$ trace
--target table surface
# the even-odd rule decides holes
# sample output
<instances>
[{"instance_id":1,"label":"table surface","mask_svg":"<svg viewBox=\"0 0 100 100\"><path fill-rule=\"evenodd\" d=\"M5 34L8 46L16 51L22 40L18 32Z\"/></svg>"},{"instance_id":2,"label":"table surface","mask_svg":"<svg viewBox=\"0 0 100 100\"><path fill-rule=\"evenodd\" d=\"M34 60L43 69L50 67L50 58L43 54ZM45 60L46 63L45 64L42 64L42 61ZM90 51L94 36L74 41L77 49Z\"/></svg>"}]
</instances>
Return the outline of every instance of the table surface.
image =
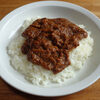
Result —
<instances>
[{"instance_id":1,"label":"table surface","mask_svg":"<svg viewBox=\"0 0 100 100\"><path fill-rule=\"evenodd\" d=\"M42 100L40 99L45 100L100 100L100 79L97 81L92 85L85 89L81 91L67 96L57 97L48 98L35 96L29 95L21 92L13 88L7 84L1 79L0 80L0 100L8 100L6 99L11 100L36 100L34 99L38 100ZM25 4L37 1L43 1L41 0L0 0L0 19L1 19L7 14L16 8L17 8ZM89 10L99 17L100 17L100 0L62 0L65 1L70 2L81 6L88 9Z\"/></svg>"}]
</instances>

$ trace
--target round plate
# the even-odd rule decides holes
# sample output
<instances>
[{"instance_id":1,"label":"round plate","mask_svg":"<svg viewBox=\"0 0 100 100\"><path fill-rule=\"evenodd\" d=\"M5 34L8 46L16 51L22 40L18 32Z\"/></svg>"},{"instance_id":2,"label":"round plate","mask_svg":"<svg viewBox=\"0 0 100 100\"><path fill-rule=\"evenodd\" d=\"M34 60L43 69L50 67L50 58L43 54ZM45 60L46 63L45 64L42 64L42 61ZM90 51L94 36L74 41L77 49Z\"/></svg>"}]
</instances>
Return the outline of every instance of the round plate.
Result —
<instances>
[{"instance_id":1,"label":"round plate","mask_svg":"<svg viewBox=\"0 0 100 100\"><path fill-rule=\"evenodd\" d=\"M0 74L2 78L3 79L9 84L17 89L27 93L42 96L58 96L67 95L81 90L87 87L97 80L99 78L100 74L100 65L99 67L100 59L100 36L100 20L93 14L87 10L81 7L70 3L57 1L44 1L40 2L37 2L25 5L13 11L3 18L0 23ZM83 71L78 74L76 78L71 81L67 84L59 87L43 87L35 86L31 84L24 79L23 75L21 75L11 67L7 53L6 48L9 42L13 36L16 33L23 23L25 19L33 17L37 17L37 16L53 18L60 17L66 18L77 24L81 24L85 25L88 30L92 32L92 36L94 40L93 54L92 56L87 63L87 64Z\"/></svg>"}]
</instances>

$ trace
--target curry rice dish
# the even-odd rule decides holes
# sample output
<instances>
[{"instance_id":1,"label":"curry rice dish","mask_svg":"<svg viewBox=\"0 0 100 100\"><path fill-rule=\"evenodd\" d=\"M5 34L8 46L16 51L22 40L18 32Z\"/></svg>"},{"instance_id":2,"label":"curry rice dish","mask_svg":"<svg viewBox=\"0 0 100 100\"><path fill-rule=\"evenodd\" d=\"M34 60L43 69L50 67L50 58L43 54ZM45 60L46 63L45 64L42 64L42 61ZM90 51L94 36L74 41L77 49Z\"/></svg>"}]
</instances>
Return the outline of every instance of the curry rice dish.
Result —
<instances>
[{"instance_id":1,"label":"curry rice dish","mask_svg":"<svg viewBox=\"0 0 100 100\"><path fill-rule=\"evenodd\" d=\"M47 19L49 18L41 18L34 20L35 19L26 20L22 28L22 31L15 39L11 41L8 47L8 53L10 56L11 65L17 70L26 76L24 78L36 85L42 85L46 86L46 85L55 83L60 85L66 82L67 80L68 79L74 76L77 69L81 69L84 64L89 56L92 54L93 40L90 36L90 32L87 31L83 29L84 27L85 26L81 25L82 28L74 24L68 20L63 18ZM84 49L87 48L87 51Z\"/></svg>"}]
</instances>

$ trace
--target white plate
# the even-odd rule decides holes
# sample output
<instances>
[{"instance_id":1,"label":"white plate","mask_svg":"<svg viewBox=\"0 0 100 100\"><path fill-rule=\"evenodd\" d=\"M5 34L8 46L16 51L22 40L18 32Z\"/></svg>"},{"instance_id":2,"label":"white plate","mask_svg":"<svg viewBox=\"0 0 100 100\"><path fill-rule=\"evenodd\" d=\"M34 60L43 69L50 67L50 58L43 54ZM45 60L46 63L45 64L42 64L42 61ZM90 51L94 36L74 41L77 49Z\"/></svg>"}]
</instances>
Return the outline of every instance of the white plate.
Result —
<instances>
[{"instance_id":1,"label":"white plate","mask_svg":"<svg viewBox=\"0 0 100 100\"><path fill-rule=\"evenodd\" d=\"M36 95L45 96L59 96L71 94L81 90L87 87L97 80L99 78L100 74L100 65L99 67L100 59L100 20L93 14L87 10L79 6L69 3L65 2L53 1L44 1L40 2L37 2L26 5L19 8L18 8L10 13L5 17L1 20L0 25L0 74L2 78L3 79L9 84L17 89L27 93ZM37 16L46 17L53 17L51 18L58 17L62 17L67 18L77 24L82 24L86 26L88 30L92 31L92 36L94 39L94 47L93 54L90 60L88 61L87 66L81 74L77 76L75 80L64 86L52 88L46 88L35 86L29 83L24 79L22 75L21 75L17 72L11 67L9 62L9 58L7 54L6 49L8 43L12 37L20 27L26 18L35 17Z\"/></svg>"}]
</instances>

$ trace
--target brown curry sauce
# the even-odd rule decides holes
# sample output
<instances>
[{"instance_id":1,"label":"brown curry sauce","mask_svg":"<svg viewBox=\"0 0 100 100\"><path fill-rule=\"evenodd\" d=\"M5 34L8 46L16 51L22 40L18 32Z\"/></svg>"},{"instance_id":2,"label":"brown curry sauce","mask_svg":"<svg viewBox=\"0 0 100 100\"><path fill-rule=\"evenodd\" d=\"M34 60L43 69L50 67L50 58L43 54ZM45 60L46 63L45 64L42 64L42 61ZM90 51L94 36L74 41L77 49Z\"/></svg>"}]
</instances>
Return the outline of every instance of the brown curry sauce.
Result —
<instances>
[{"instance_id":1,"label":"brown curry sauce","mask_svg":"<svg viewBox=\"0 0 100 100\"><path fill-rule=\"evenodd\" d=\"M82 29L68 20L63 18L57 18L53 19L41 18L43 19L38 19L31 24L22 34L22 36L26 39L23 45L22 46L21 50L23 54L27 55L28 60L34 64L40 65L41 66L46 69L50 70L55 74L59 73L60 72L69 65L71 64L69 57L69 52L76 48L78 45L79 47L79 41L87 37L87 32Z\"/></svg>"}]
</instances>

